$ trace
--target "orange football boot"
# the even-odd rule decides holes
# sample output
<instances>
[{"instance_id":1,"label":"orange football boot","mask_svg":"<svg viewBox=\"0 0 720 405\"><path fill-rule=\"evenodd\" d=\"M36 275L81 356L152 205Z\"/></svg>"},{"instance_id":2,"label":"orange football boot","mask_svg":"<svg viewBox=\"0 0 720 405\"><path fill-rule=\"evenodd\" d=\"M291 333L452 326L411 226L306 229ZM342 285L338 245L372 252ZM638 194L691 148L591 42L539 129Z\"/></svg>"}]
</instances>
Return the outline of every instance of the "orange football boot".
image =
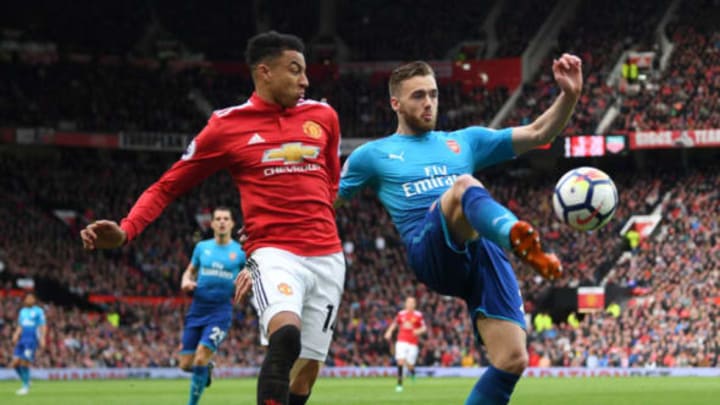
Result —
<instances>
[{"instance_id":1,"label":"orange football boot","mask_svg":"<svg viewBox=\"0 0 720 405\"><path fill-rule=\"evenodd\" d=\"M529 265L543 277L550 280L558 278L563 275L561 262L555 254L543 252L541 245L539 234L534 229L530 223L520 220L511 228L510 235L510 239L511 247L516 256Z\"/></svg>"}]
</instances>

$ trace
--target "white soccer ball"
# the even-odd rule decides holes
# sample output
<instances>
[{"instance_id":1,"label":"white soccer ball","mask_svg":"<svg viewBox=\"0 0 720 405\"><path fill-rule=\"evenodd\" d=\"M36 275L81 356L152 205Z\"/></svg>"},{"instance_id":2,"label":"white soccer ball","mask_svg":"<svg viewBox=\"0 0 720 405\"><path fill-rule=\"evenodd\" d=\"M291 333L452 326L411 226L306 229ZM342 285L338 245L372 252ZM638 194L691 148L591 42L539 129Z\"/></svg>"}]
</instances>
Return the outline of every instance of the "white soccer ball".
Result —
<instances>
[{"instance_id":1,"label":"white soccer ball","mask_svg":"<svg viewBox=\"0 0 720 405\"><path fill-rule=\"evenodd\" d=\"M614 215L618 202L617 189L609 176L600 170L592 167L581 167L569 171L561 177L555 187L553 195L553 206L556 216L563 222L575 229L583 231L589 231L597 229L607 224Z\"/></svg>"}]
</instances>

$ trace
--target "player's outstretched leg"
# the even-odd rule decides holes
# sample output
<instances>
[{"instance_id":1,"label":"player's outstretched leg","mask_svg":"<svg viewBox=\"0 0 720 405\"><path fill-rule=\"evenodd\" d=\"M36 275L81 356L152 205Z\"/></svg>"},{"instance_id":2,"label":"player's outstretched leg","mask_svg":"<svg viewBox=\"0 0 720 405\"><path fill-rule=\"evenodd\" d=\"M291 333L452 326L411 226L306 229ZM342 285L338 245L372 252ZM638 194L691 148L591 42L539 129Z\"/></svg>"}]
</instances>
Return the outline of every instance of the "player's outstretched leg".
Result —
<instances>
[{"instance_id":1,"label":"player's outstretched leg","mask_svg":"<svg viewBox=\"0 0 720 405\"><path fill-rule=\"evenodd\" d=\"M563 273L560 262L556 255L546 253L542 249L537 232L526 221L521 221L508 209L494 200L478 180L469 175L463 175L458 177L451 189L444 193L441 199L441 207L448 222L450 232L457 241L461 240L466 241L472 239L475 233L507 249L511 249L518 257L546 278L557 278Z\"/></svg>"},{"instance_id":2,"label":"player's outstretched leg","mask_svg":"<svg viewBox=\"0 0 720 405\"><path fill-rule=\"evenodd\" d=\"M268 349L259 373L257 391L257 405L285 405L289 403L289 393L290 371L301 351L301 335L300 330L296 325L286 324L273 331L269 338Z\"/></svg>"},{"instance_id":3,"label":"player's outstretched leg","mask_svg":"<svg viewBox=\"0 0 720 405\"><path fill-rule=\"evenodd\" d=\"M483 374L472 390L464 405L504 405L508 403L516 384L527 366L528 356L525 346L525 332L517 325L508 321L489 318L482 318L477 320L478 329L487 349L492 363Z\"/></svg>"}]
</instances>

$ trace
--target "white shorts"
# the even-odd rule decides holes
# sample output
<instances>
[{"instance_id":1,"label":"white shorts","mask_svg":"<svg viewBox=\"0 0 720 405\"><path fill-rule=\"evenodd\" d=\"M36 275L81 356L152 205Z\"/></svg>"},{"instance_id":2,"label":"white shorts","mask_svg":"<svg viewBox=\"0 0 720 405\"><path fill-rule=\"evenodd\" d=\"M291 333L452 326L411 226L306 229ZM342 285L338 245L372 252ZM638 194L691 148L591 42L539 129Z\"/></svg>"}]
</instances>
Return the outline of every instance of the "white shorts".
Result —
<instances>
[{"instance_id":1,"label":"white shorts","mask_svg":"<svg viewBox=\"0 0 720 405\"><path fill-rule=\"evenodd\" d=\"M404 360L405 364L413 366L416 362L418 354L418 345L413 344L405 342L397 341L395 347L395 357L396 361Z\"/></svg>"},{"instance_id":2,"label":"white shorts","mask_svg":"<svg viewBox=\"0 0 720 405\"><path fill-rule=\"evenodd\" d=\"M324 361L328 353L344 283L345 273L345 260L342 252L323 256L303 257L278 248L260 248L253 252L246 266L252 275L253 283L253 292L252 303L258 313L262 345L268 345L267 330L270 320L278 313L288 311L297 314L301 320L301 347L300 358Z\"/></svg>"}]
</instances>

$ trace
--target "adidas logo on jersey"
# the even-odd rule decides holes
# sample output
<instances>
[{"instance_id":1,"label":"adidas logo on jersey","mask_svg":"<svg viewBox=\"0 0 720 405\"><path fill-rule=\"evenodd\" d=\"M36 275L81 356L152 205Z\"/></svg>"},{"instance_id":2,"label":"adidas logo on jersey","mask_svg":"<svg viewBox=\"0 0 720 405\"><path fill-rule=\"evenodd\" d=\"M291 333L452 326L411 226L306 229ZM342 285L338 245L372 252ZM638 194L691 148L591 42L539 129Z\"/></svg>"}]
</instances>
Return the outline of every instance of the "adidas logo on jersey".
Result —
<instances>
[{"instance_id":1,"label":"adidas logo on jersey","mask_svg":"<svg viewBox=\"0 0 720 405\"><path fill-rule=\"evenodd\" d=\"M262 143L266 142L264 138L258 133L254 133L254 135L252 136L248 142L248 145L256 144L258 143Z\"/></svg>"}]
</instances>

